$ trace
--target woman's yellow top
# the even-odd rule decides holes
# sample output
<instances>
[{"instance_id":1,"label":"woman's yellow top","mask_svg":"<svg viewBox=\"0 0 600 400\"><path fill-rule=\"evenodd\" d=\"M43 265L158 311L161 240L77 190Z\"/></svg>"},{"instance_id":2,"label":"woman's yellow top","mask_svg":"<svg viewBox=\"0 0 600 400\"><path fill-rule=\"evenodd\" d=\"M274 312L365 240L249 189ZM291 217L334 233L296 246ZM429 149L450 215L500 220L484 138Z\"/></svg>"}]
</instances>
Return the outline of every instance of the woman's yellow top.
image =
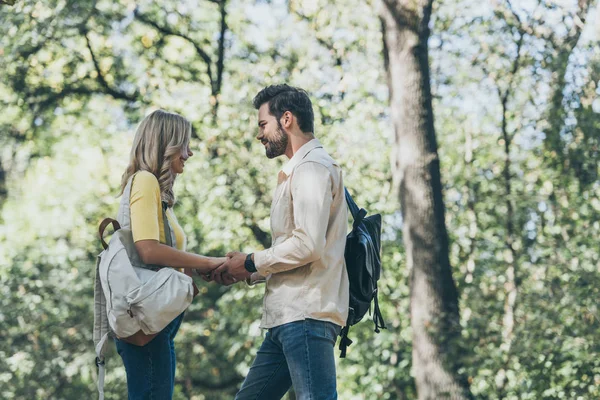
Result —
<instances>
[{"instance_id":1,"label":"woman's yellow top","mask_svg":"<svg viewBox=\"0 0 600 400\"><path fill-rule=\"evenodd\" d=\"M163 213L159 184L157 178L151 173L147 171L139 171L134 176L131 188L130 203L130 212L131 226L134 242L145 240L157 240L161 243L166 244L162 211ZM183 230L177 220L172 208L168 208L166 212L170 227L174 234L176 242L176 248L185 251L186 245L186 238Z\"/></svg>"}]
</instances>

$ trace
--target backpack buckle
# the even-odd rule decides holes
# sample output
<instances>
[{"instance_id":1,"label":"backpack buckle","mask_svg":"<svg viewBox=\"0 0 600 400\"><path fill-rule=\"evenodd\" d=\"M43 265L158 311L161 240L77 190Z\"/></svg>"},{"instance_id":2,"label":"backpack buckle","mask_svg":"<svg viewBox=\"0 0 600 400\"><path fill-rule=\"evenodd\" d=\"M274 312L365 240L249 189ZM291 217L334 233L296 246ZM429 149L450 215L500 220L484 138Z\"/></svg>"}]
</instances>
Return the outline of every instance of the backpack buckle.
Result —
<instances>
[{"instance_id":1,"label":"backpack buckle","mask_svg":"<svg viewBox=\"0 0 600 400\"><path fill-rule=\"evenodd\" d=\"M127 310L128 315L132 318L134 317L134 316L130 308Z\"/></svg>"},{"instance_id":2,"label":"backpack buckle","mask_svg":"<svg viewBox=\"0 0 600 400\"><path fill-rule=\"evenodd\" d=\"M104 366L105 364L105 363L104 359L99 359L101 358L97 357L95 359L95 364L98 369L100 366Z\"/></svg>"}]
</instances>

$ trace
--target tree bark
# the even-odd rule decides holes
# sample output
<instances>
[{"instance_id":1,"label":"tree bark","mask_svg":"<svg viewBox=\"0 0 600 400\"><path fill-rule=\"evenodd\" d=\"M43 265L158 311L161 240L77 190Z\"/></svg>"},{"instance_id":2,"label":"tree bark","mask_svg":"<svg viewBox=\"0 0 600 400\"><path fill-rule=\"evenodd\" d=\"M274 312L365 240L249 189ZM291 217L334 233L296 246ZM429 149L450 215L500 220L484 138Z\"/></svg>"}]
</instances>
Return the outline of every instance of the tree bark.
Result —
<instances>
[{"instance_id":1,"label":"tree bark","mask_svg":"<svg viewBox=\"0 0 600 400\"><path fill-rule=\"evenodd\" d=\"M432 0L383 0L381 17L384 45L384 56L390 93L391 113L395 135L394 180L399 183L399 192L403 221L403 239L405 244L407 265L410 270L411 322L413 333L413 365L419 399L467 399L471 397L467 381L459 374L460 354L459 346L460 332L457 291L452 275L448 251L448 237L445 225L440 168L434 126L428 57L429 22L432 9Z\"/></svg>"}]
</instances>

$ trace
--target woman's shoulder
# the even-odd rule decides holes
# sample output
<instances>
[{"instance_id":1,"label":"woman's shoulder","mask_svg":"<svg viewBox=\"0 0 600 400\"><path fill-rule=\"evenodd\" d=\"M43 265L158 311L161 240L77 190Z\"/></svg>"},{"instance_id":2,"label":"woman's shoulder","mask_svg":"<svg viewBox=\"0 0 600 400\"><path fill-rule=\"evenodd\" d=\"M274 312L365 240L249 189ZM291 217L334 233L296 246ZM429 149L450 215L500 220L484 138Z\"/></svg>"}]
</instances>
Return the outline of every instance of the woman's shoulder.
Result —
<instances>
[{"instance_id":1,"label":"woman's shoulder","mask_svg":"<svg viewBox=\"0 0 600 400\"><path fill-rule=\"evenodd\" d=\"M142 170L135 173L132 185L132 190L145 192L150 191L155 191L160 192L159 183L156 177L151 172Z\"/></svg>"},{"instance_id":2,"label":"woman's shoulder","mask_svg":"<svg viewBox=\"0 0 600 400\"><path fill-rule=\"evenodd\" d=\"M156 183L158 186L158 181L154 174L148 171L142 170L138 171L134 174L134 182L147 183Z\"/></svg>"}]
</instances>

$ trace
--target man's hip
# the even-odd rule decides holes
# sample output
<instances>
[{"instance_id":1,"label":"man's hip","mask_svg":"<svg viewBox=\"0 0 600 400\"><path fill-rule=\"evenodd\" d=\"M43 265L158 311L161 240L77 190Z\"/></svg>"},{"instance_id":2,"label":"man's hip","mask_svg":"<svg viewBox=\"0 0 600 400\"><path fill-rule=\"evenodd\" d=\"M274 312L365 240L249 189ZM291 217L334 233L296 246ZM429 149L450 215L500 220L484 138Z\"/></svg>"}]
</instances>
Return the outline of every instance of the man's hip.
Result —
<instances>
[{"instance_id":1,"label":"man's hip","mask_svg":"<svg viewBox=\"0 0 600 400\"><path fill-rule=\"evenodd\" d=\"M244 400L266 398L280 399L292 384L298 400L319 399L337 399L334 345L342 327L330 322L311 319L305 319L284 324L269 329L264 341L236 399Z\"/></svg>"}]
</instances>

